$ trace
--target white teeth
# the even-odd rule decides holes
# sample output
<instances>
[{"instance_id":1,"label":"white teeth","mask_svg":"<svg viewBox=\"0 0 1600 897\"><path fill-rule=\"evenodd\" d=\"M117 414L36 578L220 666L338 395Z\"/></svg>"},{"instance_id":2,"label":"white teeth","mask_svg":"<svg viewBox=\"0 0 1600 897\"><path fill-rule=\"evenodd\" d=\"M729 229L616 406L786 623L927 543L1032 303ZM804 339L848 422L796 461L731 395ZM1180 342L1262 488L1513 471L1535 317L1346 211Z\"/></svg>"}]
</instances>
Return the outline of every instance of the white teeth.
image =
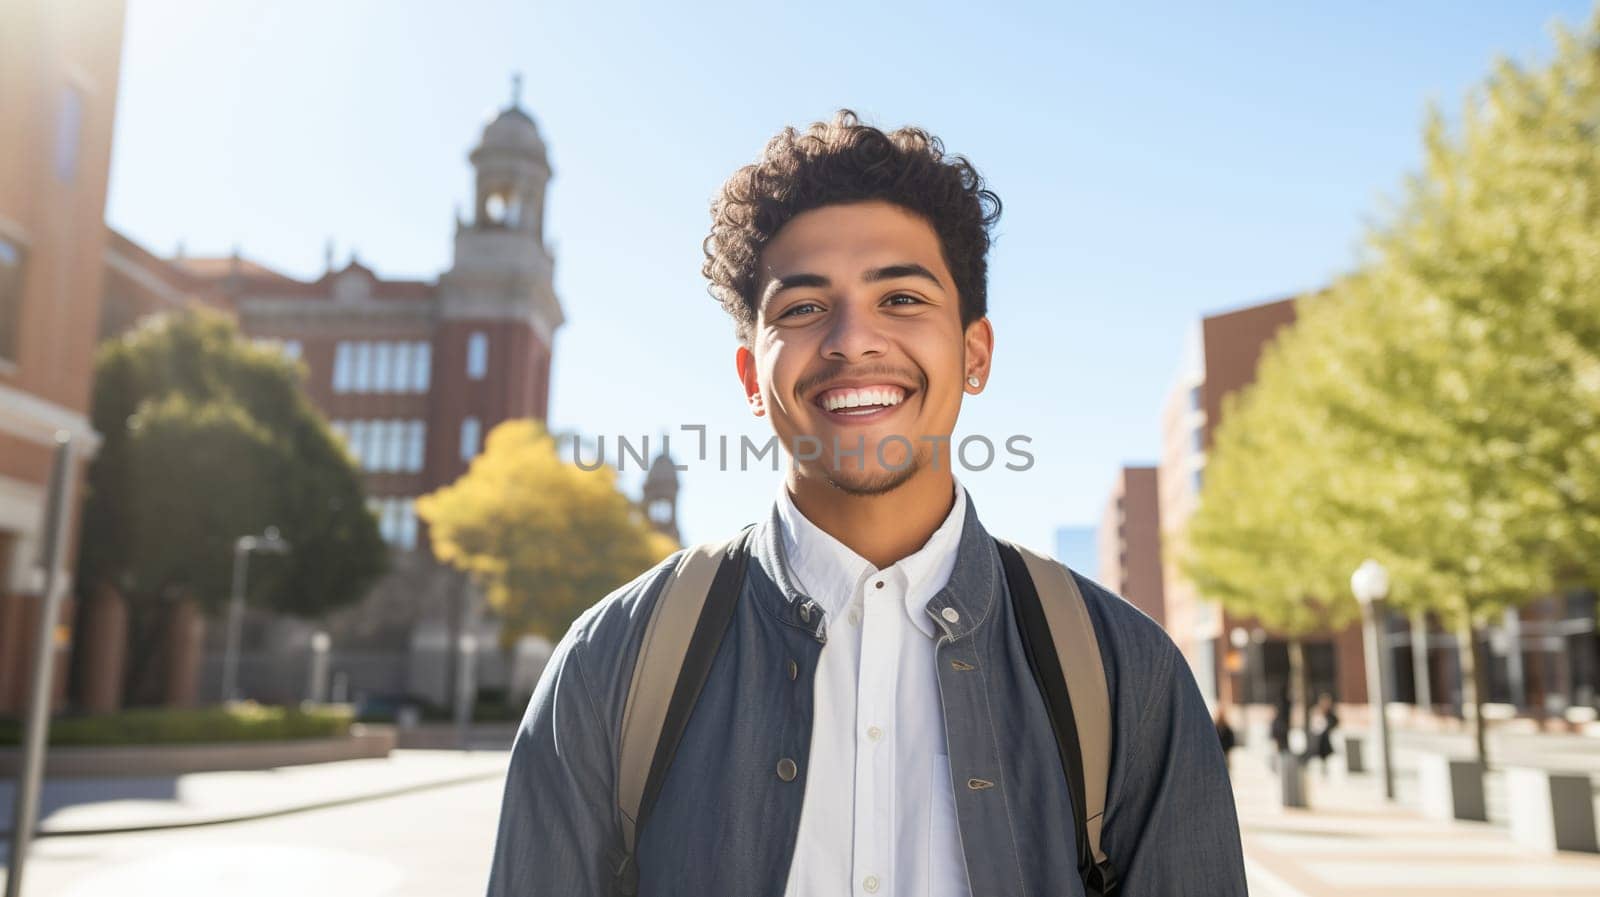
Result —
<instances>
[{"instance_id":1,"label":"white teeth","mask_svg":"<svg viewBox=\"0 0 1600 897\"><path fill-rule=\"evenodd\" d=\"M887 407L897 405L903 401L904 393L897 389L883 389L858 390L831 394L823 402L823 406L826 410L833 411L862 407Z\"/></svg>"}]
</instances>

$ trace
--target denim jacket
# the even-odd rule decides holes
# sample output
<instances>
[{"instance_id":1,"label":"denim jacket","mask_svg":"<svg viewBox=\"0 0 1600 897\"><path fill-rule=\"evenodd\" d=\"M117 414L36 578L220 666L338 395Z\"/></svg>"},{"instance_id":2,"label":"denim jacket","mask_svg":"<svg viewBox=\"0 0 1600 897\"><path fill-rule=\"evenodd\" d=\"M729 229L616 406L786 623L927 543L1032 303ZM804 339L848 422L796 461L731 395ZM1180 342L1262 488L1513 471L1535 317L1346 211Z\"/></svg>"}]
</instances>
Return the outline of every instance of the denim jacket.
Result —
<instances>
[{"instance_id":1,"label":"denim jacket","mask_svg":"<svg viewBox=\"0 0 1600 897\"><path fill-rule=\"evenodd\" d=\"M641 897L783 895L794 850L808 768L816 669L827 621L788 576L775 507L752 535L752 552L737 608L636 849ZM960 840L973 897L1080 896L1085 893L1076 868L1075 817L1048 714L1023 652L998 553L969 496L954 573L925 607L938 630L937 667ZM650 611L679 551L586 610L557 645L530 702L513 744L488 888L489 897L598 897L611 894L621 835L615 783L621 720L631 673ZM1246 887L1237 817L1222 750L1206 706L1182 655L1158 624L1123 599L1077 575L1100 644L1111 702L1113 741L1102 841L1127 897L1243 897Z\"/></svg>"}]
</instances>

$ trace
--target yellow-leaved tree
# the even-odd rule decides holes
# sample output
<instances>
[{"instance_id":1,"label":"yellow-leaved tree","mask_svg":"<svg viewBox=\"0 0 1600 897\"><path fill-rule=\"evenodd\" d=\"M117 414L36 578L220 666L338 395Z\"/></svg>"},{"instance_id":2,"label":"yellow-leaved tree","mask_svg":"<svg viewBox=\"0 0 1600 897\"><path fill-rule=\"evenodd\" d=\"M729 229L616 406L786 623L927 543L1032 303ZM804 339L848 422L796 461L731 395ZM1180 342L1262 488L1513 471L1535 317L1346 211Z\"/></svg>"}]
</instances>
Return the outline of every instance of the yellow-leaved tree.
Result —
<instances>
[{"instance_id":1,"label":"yellow-leaved tree","mask_svg":"<svg viewBox=\"0 0 1600 897\"><path fill-rule=\"evenodd\" d=\"M560 458L556 439L537 421L522 419L503 422L488 435L484 449L461 478L417 500L416 514L429 525L434 554L440 561L470 574L486 591L489 603L501 618L504 646L529 633L557 640L586 608L679 548L673 540L650 528L641 511L617 488L615 471L607 465L588 471Z\"/></svg>"}]
</instances>

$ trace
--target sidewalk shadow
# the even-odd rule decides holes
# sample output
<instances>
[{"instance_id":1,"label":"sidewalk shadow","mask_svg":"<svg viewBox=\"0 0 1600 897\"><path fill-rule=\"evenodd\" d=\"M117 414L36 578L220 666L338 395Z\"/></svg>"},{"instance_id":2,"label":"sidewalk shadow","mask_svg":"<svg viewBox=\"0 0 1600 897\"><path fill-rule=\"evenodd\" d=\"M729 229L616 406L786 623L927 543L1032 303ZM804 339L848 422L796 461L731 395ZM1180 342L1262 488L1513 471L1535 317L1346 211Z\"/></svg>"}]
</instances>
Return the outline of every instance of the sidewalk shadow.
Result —
<instances>
[{"instance_id":1,"label":"sidewalk shadow","mask_svg":"<svg viewBox=\"0 0 1600 897\"><path fill-rule=\"evenodd\" d=\"M37 828L45 827L53 814L73 806L127 800L150 801L176 801L178 794L178 780L176 776L116 779L98 778L71 778L50 780L44 783L40 797ZM15 780L0 781L0 838L8 838L12 827L16 786Z\"/></svg>"}]
</instances>

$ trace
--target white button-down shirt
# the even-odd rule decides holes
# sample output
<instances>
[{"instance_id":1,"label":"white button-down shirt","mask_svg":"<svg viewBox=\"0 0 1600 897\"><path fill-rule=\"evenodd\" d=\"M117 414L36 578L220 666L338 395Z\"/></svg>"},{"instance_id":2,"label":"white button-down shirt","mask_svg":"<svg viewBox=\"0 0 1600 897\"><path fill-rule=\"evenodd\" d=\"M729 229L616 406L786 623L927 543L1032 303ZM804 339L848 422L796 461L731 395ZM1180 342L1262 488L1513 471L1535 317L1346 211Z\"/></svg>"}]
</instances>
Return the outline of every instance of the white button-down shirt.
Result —
<instances>
[{"instance_id":1,"label":"white button-down shirt","mask_svg":"<svg viewBox=\"0 0 1600 897\"><path fill-rule=\"evenodd\" d=\"M920 550L881 571L803 516L782 486L778 506L785 557L796 586L825 610L827 627L815 680L815 713L804 801L785 897L890 897L965 897L970 893L958 833L934 650L938 633L924 606L950 579L964 522L966 497L960 482L955 483L953 509Z\"/></svg>"}]
</instances>

